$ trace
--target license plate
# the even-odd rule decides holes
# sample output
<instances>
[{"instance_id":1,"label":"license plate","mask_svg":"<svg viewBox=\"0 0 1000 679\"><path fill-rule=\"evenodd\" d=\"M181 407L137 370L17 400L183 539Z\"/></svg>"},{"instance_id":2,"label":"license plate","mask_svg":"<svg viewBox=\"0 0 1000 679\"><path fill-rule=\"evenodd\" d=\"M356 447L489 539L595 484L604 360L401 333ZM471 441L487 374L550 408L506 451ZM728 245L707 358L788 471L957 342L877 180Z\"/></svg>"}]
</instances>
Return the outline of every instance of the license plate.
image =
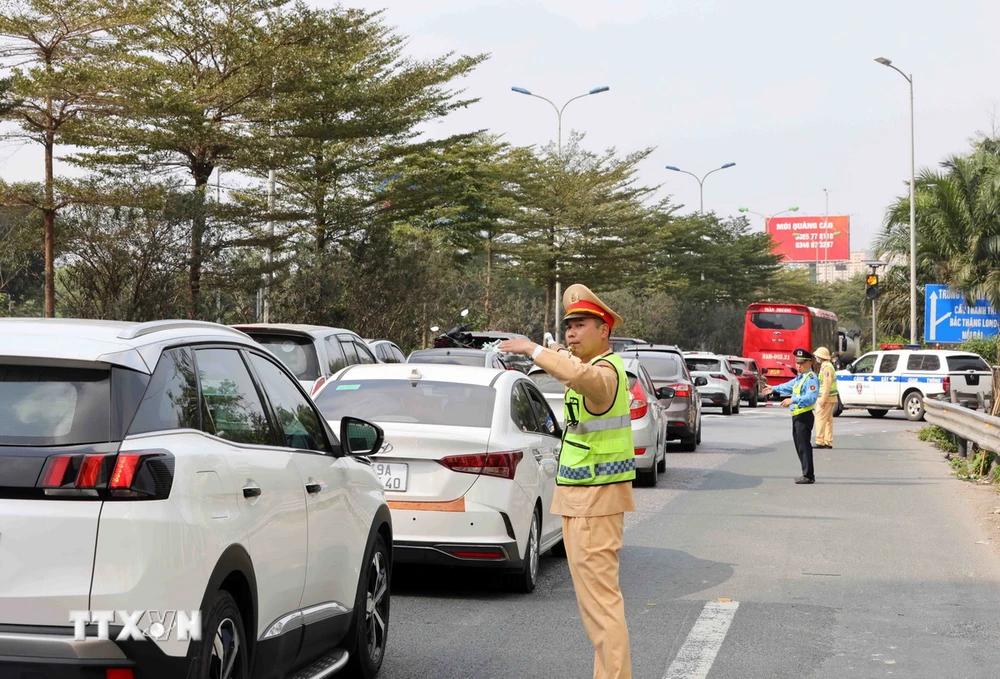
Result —
<instances>
[{"instance_id":1,"label":"license plate","mask_svg":"<svg viewBox=\"0 0 1000 679\"><path fill-rule=\"evenodd\" d=\"M404 463L388 463L374 462L373 466L376 473L379 477L385 490L393 492L405 492L408 487L408 465Z\"/></svg>"},{"instance_id":2,"label":"license plate","mask_svg":"<svg viewBox=\"0 0 1000 679\"><path fill-rule=\"evenodd\" d=\"M779 375L781 374L781 370L779 369L768 369L766 374L773 375Z\"/></svg>"}]
</instances>

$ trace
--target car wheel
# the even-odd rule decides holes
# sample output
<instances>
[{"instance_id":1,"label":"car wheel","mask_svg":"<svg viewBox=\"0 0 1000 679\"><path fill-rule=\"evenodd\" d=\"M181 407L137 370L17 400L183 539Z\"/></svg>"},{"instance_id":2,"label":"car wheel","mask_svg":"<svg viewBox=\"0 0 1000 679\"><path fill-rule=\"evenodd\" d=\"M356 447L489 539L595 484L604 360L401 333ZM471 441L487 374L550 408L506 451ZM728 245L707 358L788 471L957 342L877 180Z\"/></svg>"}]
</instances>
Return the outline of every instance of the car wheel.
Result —
<instances>
[{"instance_id":1,"label":"car wheel","mask_svg":"<svg viewBox=\"0 0 1000 679\"><path fill-rule=\"evenodd\" d=\"M203 640L188 674L188 679L249 679L249 648L240 610L231 594L226 591L220 591L215 597L209 609L203 633Z\"/></svg>"},{"instance_id":2,"label":"car wheel","mask_svg":"<svg viewBox=\"0 0 1000 679\"><path fill-rule=\"evenodd\" d=\"M512 589L517 592L524 593L531 593L536 586L540 560L540 519L538 509L533 511L522 571L513 576Z\"/></svg>"},{"instance_id":3,"label":"car wheel","mask_svg":"<svg viewBox=\"0 0 1000 679\"><path fill-rule=\"evenodd\" d=\"M666 442L664 442L664 452L663 457L657 464L656 468L658 473L662 474L666 472Z\"/></svg>"},{"instance_id":4,"label":"car wheel","mask_svg":"<svg viewBox=\"0 0 1000 679\"><path fill-rule=\"evenodd\" d=\"M699 417L696 424L697 424L696 444L701 444L702 440L702 421L700 417Z\"/></svg>"},{"instance_id":5,"label":"car wheel","mask_svg":"<svg viewBox=\"0 0 1000 679\"><path fill-rule=\"evenodd\" d=\"M739 414L741 405L738 392L737 392L734 399L733 414Z\"/></svg>"},{"instance_id":6,"label":"car wheel","mask_svg":"<svg viewBox=\"0 0 1000 679\"><path fill-rule=\"evenodd\" d=\"M924 418L924 412L923 397L921 393L915 391L906 396L904 408L907 418L911 421L922 421Z\"/></svg>"},{"instance_id":7,"label":"car wheel","mask_svg":"<svg viewBox=\"0 0 1000 679\"><path fill-rule=\"evenodd\" d=\"M351 646L348 650L349 654L348 675L369 679L373 679L380 670L385 655L390 609L390 591L391 563L388 549L382 535L376 534L360 579L352 627Z\"/></svg>"},{"instance_id":8,"label":"car wheel","mask_svg":"<svg viewBox=\"0 0 1000 679\"><path fill-rule=\"evenodd\" d=\"M759 396L757 389L751 395L748 401L749 408L758 408Z\"/></svg>"},{"instance_id":9,"label":"car wheel","mask_svg":"<svg viewBox=\"0 0 1000 679\"><path fill-rule=\"evenodd\" d=\"M725 405L723 406L722 407L722 414L728 416L733 414L733 409L731 405Z\"/></svg>"},{"instance_id":10,"label":"car wheel","mask_svg":"<svg viewBox=\"0 0 1000 679\"><path fill-rule=\"evenodd\" d=\"M882 409L868 408L867 410L871 417L876 418L882 418L888 413L888 409Z\"/></svg>"}]
</instances>

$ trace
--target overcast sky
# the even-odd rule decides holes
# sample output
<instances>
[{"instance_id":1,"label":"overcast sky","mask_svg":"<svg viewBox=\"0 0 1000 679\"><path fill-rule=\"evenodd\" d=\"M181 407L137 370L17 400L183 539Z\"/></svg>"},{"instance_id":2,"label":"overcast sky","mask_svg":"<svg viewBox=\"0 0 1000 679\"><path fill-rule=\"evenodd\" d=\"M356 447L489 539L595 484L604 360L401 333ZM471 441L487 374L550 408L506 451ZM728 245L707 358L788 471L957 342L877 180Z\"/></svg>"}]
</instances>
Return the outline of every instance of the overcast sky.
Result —
<instances>
[{"instance_id":1,"label":"overcast sky","mask_svg":"<svg viewBox=\"0 0 1000 679\"><path fill-rule=\"evenodd\" d=\"M509 91L516 84L560 102L602 84L611 91L574 102L566 111L563 128L587 132L586 146L598 151L611 146L626 152L653 145L657 149L643 167L641 179L695 211L699 205L696 179L663 169L670 164L700 174L731 161L737 166L711 175L705 183L705 208L729 216L741 205L768 215L798 204L801 214L824 214L824 188L830 190L830 214L851 214L852 249L865 249L880 226L885 206L905 189L909 174L908 84L899 74L872 61L884 55L916 78L916 166L935 165L948 154L965 150L976 132L991 129L1000 94L1000 42L994 38L1000 22L1000 1L958 0L948 3L925 0L843 0L834 3L770 0L347 0L344 5L385 10L386 20L410 38L408 54L429 58L451 51L468 54L489 53L492 57L462 83L481 102L431 127L430 134L443 135L485 127L515 144L542 144L555 138L555 114L546 103ZM9 180L42 178L39 152L0 143L0 175Z\"/></svg>"},{"instance_id":2,"label":"overcast sky","mask_svg":"<svg viewBox=\"0 0 1000 679\"><path fill-rule=\"evenodd\" d=\"M482 101L440 123L440 134L487 127L515 144L541 144L555 138L556 116L547 103L509 91L516 84L561 103L596 86L609 85L611 91L571 103L564 116L564 129L586 131L588 147L599 150L613 145L624 152L655 145L641 178L694 211L699 205L696 179L663 169L669 164L700 174L731 161L737 166L711 175L705 183L705 208L729 216L741 205L768 215L798 204L801 213L824 214L825 188L830 190L830 214L851 214L852 249L866 249L894 195L905 193L909 172L909 107L907 82L898 73L872 61L884 55L915 79L917 167L935 165L948 154L963 151L977 131L990 129L1000 96L1000 41L996 40L1000 11L998 0L958 0L948 3L925 0L842 0L832 3L768 0L352 0L346 5L385 10L386 19L411 38L409 53L426 58L453 50L464 54L489 53L492 57L466 80L468 92Z\"/></svg>"}]
</instances>

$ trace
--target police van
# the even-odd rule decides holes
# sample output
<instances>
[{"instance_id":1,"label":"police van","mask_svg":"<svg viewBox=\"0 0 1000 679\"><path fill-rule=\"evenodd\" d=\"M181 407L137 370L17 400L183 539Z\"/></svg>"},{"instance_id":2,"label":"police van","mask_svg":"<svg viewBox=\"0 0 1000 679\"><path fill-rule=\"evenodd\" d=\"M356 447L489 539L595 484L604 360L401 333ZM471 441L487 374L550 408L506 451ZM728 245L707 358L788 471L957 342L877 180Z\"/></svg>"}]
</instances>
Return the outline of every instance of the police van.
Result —
<instances>
[{"instance_id":1,"label":"police van","mask_svg":"<svg viewBox=\"0 0 1000 679\"><path fill-rule=\"evenodd\" d=\"M992 370L985 360L976 353L944 350L921 350L913 345L882 345L882 350L865 354L846 368L836 372L840 404L834 414L839 415L843 409L867 409L871 417L883 417L890 409L903 409L909 421L919 421L924 419L923 397L947 396L952 388L952 384L964 394L978 392L987 395L991 393Z\"/></svg>"}]
</instances>

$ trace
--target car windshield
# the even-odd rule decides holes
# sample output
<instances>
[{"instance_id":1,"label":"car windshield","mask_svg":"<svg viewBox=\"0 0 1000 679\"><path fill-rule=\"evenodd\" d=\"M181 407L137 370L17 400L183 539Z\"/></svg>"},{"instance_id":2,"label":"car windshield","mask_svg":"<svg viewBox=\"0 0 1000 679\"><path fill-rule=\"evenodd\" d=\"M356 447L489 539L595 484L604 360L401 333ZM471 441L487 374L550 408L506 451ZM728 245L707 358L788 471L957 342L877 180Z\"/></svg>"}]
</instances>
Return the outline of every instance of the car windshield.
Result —
<instances>
[{"instance_id":1,"label":"car windshield","mask_svg":"<svg viewBox=\"0 0 1000 679\"><path fill-rule=\"evenodd\" d=\"M685 360L689 370L693 372L697 371L702 372L721 371L721 364L718 359L704 358L686 358Z\"/></svg>"},{"instance_id":2,"label":"car windshield","mask_svg":"<svg viewBox=\"0 0 1000 679\"><path fill-rule=\"evenodd\" d=\"M74 445L109 441L111 433L111 406L110 371L101 369L59 368L19 365L0 365L0 445L37 446Z\"/></svg>"},{"instance_id":3,"label":"car windshield","mask_svg":"<svg viewBox=\"0 0 1000 679\"><path fill-rule=\"evenodd\" d=\"M554 377L544 372L537 372L529 375L529 378L533 380L536 385L542 393L555 394L564 394L567 388Z\"/></svg>"},{"instance_id":4,"label":"car windshield","mask_svg":"<svg viewBox=\"0 0 1000 679\"><path fill-rule=\"evenodd\" d=\"M406 423L470 427L491 427L496 391L493 387L447 382L421 381L412 384L409 380L363 380L329 383L315 399L326 420L340 420L347 415L378 423Z\"/></svg>"},{"instance_id":5,"label":"car windshield","mask_svg":"<svg viewBox=\"0 0 1000 679\"><path fill-rule=\"evenodd\" d=\"M466 366L483 367L486 365L485 353L456 353L433 351L419 351L413 353L407 362L412 363L439 364L462 365Z\"/></svg>"},{"instance_id":6,"label":"car windshield","mask_svg":"<svg viewBox=\"0 0 1000 679\"><path fill-rule=\"evenodd\" d=\"M638 353L640 362L647 371L653 380L670 380L682 377L684 372L681 358L675 354L669 353Z\"/></svg>"},{"instance_id":7,"label":"car windshield","mask_svg":"<svg viewBox=\"0 0 1000 679\"><path fill-rule=\"evenodd\" d=\"M970 371L968 370L990 372L991 368L982 357L975 355L959 355L946 357L949 371Z\"/></svg>"},{"instance_id":8,"label":"car windshield","mask_svg":"<svg viewBox=\"0 0 1000 679\"><path fill-rule=\"evenodd\" d=\"M250 333L251 338L267 348L285 364L297 379L305 381L318 379L320 375L319 363L315 347L311 338L298 336L279 334Z\"/></svg>"}]
</instances>

